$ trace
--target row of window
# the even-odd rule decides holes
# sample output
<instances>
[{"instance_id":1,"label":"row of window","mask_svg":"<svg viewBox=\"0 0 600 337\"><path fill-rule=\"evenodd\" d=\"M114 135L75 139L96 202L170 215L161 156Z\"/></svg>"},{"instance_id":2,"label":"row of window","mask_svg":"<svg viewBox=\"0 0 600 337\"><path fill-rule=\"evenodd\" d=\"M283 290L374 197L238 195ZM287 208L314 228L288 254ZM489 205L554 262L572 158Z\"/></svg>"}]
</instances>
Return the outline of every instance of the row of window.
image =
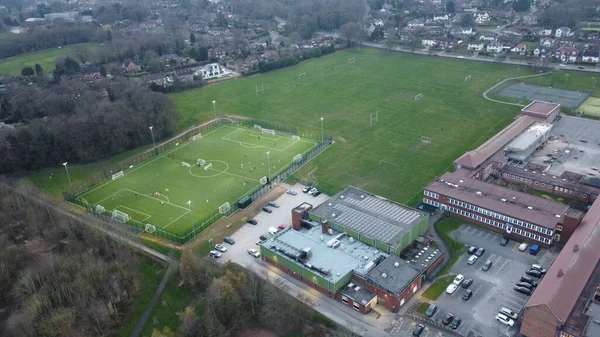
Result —
<instances>
[{"instance_id":1,"label":"row of window","mask_svg":"<svg viewBox=\"0 0 600 337\"><path fill-rule=\"evenodd\" d=\"M541 185L541 187L547 188L550 190L554 190L555 192L559 192L567 194L567 193L572 195L579 196L586 198L588 197L588 193L582 193L575 190L572 190L558 186L550 184L546 184L545 182L533 181L530 179L521 177L513 174L503 173L502 175L517 181L530 184L533 182L535 186L536 185Z\"/></svg>"},{"instance_id":2,"label":"row of window","mask_svg":"<svg viewBox=\"0 0 600 337\"><path fill-rule=\"evenodd\" d=\"M537 241L547 243L545 244L550 244L551 240L533 233L516 228L511 225L507 225L469 212L464 211L464 210L449 206L448 209L450 211L461 215L493 226L499 228L506 230L510 229L513 232L522 236L524 236Z\"/></svg>"},{"instance_id":3,"label":"row of window","mask_svg":"<svg viewBox=\"0 0 600 337\"><path fill-rule=\"evenodd\" d=\"M553 234L552 230L523 221L514 218L479 207L460 201L451 198L447 198L447 201L452 204L492 217L529 229L533 230L546 235L550 236L554 235Z\"/></svg>"},{"instance_id":4,"label":"row of window","mask_svg":"<svg viewBox=\"0 0 600 337\"><path fill-rule=\"evenodd\" d=\"M428 190L424 190L424 195L435 199L439 199L439 194L427 191Z\"/></svg>"},{"instance_id":5,"label":"row of window","mask_svg":"<svg viewBox=\"0 0 600 337\"><path fill-rule=\"evenodd\" d=\"M423 202L430 205L434 206L438 208L440 207L440 203L426 198L423 198Z\"/></svg>"}]
</instances>

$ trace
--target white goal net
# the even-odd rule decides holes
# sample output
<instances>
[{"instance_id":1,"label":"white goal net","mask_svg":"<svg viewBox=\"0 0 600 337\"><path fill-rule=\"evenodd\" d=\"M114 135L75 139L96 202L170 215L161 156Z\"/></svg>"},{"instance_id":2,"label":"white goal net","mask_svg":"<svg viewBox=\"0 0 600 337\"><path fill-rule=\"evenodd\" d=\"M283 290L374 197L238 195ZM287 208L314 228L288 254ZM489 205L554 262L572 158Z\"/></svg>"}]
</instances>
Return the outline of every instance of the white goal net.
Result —
<instances>
[{"instance_id":1,"label":"white goal net","mask_svg":"<svg viewBox=\"0 0 600 337\"><path fill-rule=\"evenodd\" d=\"M119 172L112 175L112 180L115 180L119 178L124 176L124 172L122 171Z\"/></svg>"},{"instance_id":2,"label":"white goal net","mask_svg":"<svg viewBox=\"0 0 600 337\"><path fill-rule=\"evenodd\" d=\"M464 81L466 82L470 80L471 80L472 76L471 78L471 75L467 75L469 76L466 76Z\"/></svg>"},{"instance_id":3,"label":"white goal net","mask_svg":"<svg viewBox=\"0 0 600 337\"><path fill-rule=\"evenodd\" d=\"M298 76L298 79L300 79L306 76L306 72L302 73L301 72Z\"/></svg>"},{"instance_id":4,"label":"white goal net","mask_svg":"<svg viewBox=\"0 0 600 337\"><path fill-rule=\"evenodd\" d=\"M262 131L262 133L266 134L275 135L275 131L270 129L264 129L264 128L260 131Z\"/></svg>"},{"instance_id":5,"label":"white goal net","mask_svg":"<svg viewBox=\"0 0 600 337\"><path fill-rule=\"evenodd\" d=\"M208 170L208 169L212 168L212 163L209 163L204 166L204 170Z\"/></svg>"},{"instance_id":6,"label":"white goal net","mask_svg":"<svg viewBox=\"0 0 600 337\"><path fill-rule=\"evenodd\" d=\"M118 210L113 210L112 213L111 217L112 219L122 223L126 223L130 219L128 214Z\"/></svg>"},{"instance_id":7,"label":"white goal net","mask_svg":"<svg viewBox=\"0 0 600 337\"><path fill-rule=\"evenodd\" d=\"M292 139L295 140L300 140L300 136L294 135L292 135Z\"/></svg>"},{"instance_id":8,"label":"white goal net","mask_svg":"<svg viewBox=\"0 0 600 337\"><path fill-rule=\"evenodd\" d=\"M256 130L260 130L263 128L259 125L257 125L255 124L253 128Z\"/></svg>"},{"instance_id":9,"label":"white goal net","mask_svg":"<svg viewBox=\"0 0 600 337\"><path fill-rule=\"evenodd\" d=\"M145 227L145 231L149 233L154 233L156 231L156 227L155 226L150 224L146 224Z\"/></svg>"},{"instance_id":10,"label":"white goal net","mask_svg":"<svg viewBox=\"0 0 600 337\"><path fill-rule=\"evenodd\" d=\"M355 59L356 58L352 57L348 59L348 63L351 64L351 63L355 63Z\"/></svg>"},{"instance_id":11,"label":"white goal net","mask_svg":"<svg viewBox=\"0 0 600 337\"><path fill-rule=\"evenodd\" d=\"M207 162L203 159L198 159L197 161L197 165L200 166L204 166L206 163Z\"/></svg>"},{"instance_id":12,"label":"white goal net","mask_svg":"<svg viewBox=\"0 0 600 337\"><path fill-rule=\"evenodd\" d=\"M194 141L198 139L202 138L202 137L201 133L200 133L196 135L191 138L192 141Z\"/></svg>"},{"instance_id":13,"label":"white goal net","mask_svg":"<svg viewBox=\"0 0 600 337\"><path fill-rule=\"evenodd\" d=\"M302 161L303 157L301 154L296 154L298 155L294 156L293 161L297 163L298 162Z\"/></svg>"},{"instance_id":14,"label":"white goal net","mask_svg":"<svg viewBox=\"0 0 600 337\"><path fill-rule=\"evenodd\" d=\"M190 164L186 162L182 162L182 167L184 167L191 168L191 164Z\"/></svg>"},{"instance_id":15,"label":"white goal net","mask_svg":"<svg viewBox=\"0 0 600 337\"><path fill-rule=\"evenodd\" d=\"M419 94L415 96L414 99L416 101L421 99L422 98L422 94Z\"/></svg>"},{"instance_id":16,"label":"white goal net","mask_svg":"<svg viewBox=\"0 0 600 337\"><path fill-rule=\"evenodd\" d=\"M431 137L423 136L421 136L421 142L428 144L431 143Z\"/></svg>"},{"instance_id":17,"label":"white goal net","mask_svg":"<svg viewBox=\"0 0 600 337\"><path fill-rule=\"evenodd\" d=\"M96 205L95 211L97 212L95 213L99 213L101 214L105 213L105 208L101 205Z\"/></svg>"},{"instance_id":18,"label":"white goal net","mask_svg":"<svg viewBox=\"0 0 600 337\"><path fill-rule=\"evenodd\" d=\"M220 214L224 214L230 210L231 208L231 207L229 202L227 202L220 206L219 205L219 210Z\"/></svg>"},{"instance_id":19,"label":"white goal net","mask_svg":"<svg viewBox=\"0 0 600 337\"><path fill-rule=\"evenodd\" d=\"M259 182L263 185L266 185L267 183L267 177L265 176L261 178L260 178Z\"/></svg>"}]
</instances>

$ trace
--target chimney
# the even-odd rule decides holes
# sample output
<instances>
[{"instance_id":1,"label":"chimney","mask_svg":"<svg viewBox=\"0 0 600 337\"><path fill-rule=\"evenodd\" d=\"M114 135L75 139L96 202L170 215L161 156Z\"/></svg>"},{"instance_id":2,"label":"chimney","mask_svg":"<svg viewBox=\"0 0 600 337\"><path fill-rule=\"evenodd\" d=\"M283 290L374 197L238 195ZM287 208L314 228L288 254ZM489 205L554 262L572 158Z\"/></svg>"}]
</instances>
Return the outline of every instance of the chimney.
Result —
<instances>
[{"instance_id":1,"label":"chimney","mask_svg":"<svg viewBox=\"0 0 600 337\"><path fill-rule=\"evenodd\" d=\"M579 245L575 244L573 247L573 252L578 252L579 250Z\"/></svg>"},{"instance_id":2,"label":"chimney","mask_svg":"<svg viewBox=\"0 0 600 337\"><path fill-rule=\"evenodd\" d=\"M323 220L322 223L322 233L325 234L328 232L328 222L327 220Z\"/></svg>"}]
</instances>

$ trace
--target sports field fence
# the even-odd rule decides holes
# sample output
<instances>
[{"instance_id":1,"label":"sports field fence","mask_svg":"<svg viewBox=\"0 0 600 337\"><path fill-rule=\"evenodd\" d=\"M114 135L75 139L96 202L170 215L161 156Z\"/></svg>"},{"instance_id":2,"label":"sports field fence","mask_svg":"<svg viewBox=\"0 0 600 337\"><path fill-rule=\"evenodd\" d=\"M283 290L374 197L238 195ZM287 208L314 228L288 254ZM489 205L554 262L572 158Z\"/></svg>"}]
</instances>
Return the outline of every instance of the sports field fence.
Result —
<instances>
[{"instance_id":1,"label":"sports field fence","mask_svg":"<svg viewBox=\"0 0 600 337\"><path fill-rule=\"evenodd\" d=\"M91 214L105 221L123 226L134 233L138 234L145 231L146 224L132 219L125 223L121 223L113 219L107 210L103 212L98 212L95 205L90 203L79 195L100 184L112 179L114 173L126 170L133 166L139 165L174 148L180 144L191 140L194 135L207 133L224 125L235 126L251 129L258 125L265 129L275 130L276 133L290 137L296 135L296 127L258 120L245 120L226 117L216 119L209 123L193 128L173 139L157 146L155 150L151 149L116 164L100 173L93 175L86 181L75 185L67 190L63 191L63 196L65 200L86 209ZM317 139L310 139L318 144L302 154L302 160L294 161L287 166L273 173L266 185L260 185L251 190L238 199L228 201L232 207L222 214L218 208L211 214L199 220L194 221L189 231L182 236L160 228L155 228L151 234L168 240L178 244L185 244L191 240L209 226L224 216L228 217L239 209L239 202L246 203L246 207L252 204L323 151L333 143L332 137L328 136L322 138L319 133Z\"/></svg>"}]
</instances>

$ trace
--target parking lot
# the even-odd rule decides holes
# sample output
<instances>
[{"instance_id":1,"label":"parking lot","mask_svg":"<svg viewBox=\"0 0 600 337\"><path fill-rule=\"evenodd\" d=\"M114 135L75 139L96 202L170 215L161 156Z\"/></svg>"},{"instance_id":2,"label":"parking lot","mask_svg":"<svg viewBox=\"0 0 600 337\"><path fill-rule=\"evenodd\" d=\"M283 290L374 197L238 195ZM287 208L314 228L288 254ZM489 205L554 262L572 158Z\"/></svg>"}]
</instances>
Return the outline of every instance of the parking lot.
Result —
<instances>
[{"instance_id":1,"label":"parking lot","mask_svg":"<svg viewBox=\"0 0 600 337\"><path fill-rule=\"evenodd\" d=\"M465 225L450 235L467 246L474 246L484 248L486 252L472 265L466 264L470 255L464 254L456 263L451 270L451 274L461 274L468 278L473 279L473 283L469 288L474 292L470 300L463 300L462 295L465 290L460 286L452 296L444 292L435 303L439 308L438 312L432 317L436 321L440 321L447 312L451 312L457 317L462 319L462 323L456 331L462 335L483 336L511 336L517 333L517 327L510 327L495 320L495 315L501 307L508 308L515 312L519 313L529 297L513 290L516 284L533 263L540 264L547 268L549 264L541 261L550 261L555 253L544 249L536 256L530 255L528 250L524 252L518 251L519 242L511 240L507 246L500 246L502 235L488 231L472 225ZM489 271L484 271L480 268L489 260L493 263Z\"/></svg>"},{"instance_id":2,"label":"parking lot","mask_svg":"<svg viewBox=\"0 0 600 337\"><path fill-rule=\"evenodd\" d=\"M425 329L421 335L421 337L437 337L448 336L448 335L437 329L431 327L427 325L408 316L400 317L392 322L392 327L389 332L392 336L405 337L411 337L416 325L420 323L425 325Z\"/></svg>"},{"instance_id":3,"label":"parking lot","mask_svg":"<svg viewBox=\"0 0 600 337\"><path fill-rule=\"evenodd\" d=\"M268 228L273 227L277 228L280 225L291 226L291 210L303 202L307 202L311 204L315 207L327 200L329 196L322 194L316 197L306 194L302 192L304 185L296 184L289 189L296 191L297 195L284 194L276 200L268 200L274 201L281 207L268 207L274 212L268 213L262 211L251 218L256 220L259 224L255 225L247 223L231 236L235 241L235 245L224 244L228 249L217 262L224 263L231 261L243 266L248 267L252 264L258 262L256 258L248 254L248 249L253 248L259 250L257 243L261 235L268 233ZM261 200L265 204L267 200ZM214 242L215 244L220 242Z\"/></svg>"}]
</instances>

